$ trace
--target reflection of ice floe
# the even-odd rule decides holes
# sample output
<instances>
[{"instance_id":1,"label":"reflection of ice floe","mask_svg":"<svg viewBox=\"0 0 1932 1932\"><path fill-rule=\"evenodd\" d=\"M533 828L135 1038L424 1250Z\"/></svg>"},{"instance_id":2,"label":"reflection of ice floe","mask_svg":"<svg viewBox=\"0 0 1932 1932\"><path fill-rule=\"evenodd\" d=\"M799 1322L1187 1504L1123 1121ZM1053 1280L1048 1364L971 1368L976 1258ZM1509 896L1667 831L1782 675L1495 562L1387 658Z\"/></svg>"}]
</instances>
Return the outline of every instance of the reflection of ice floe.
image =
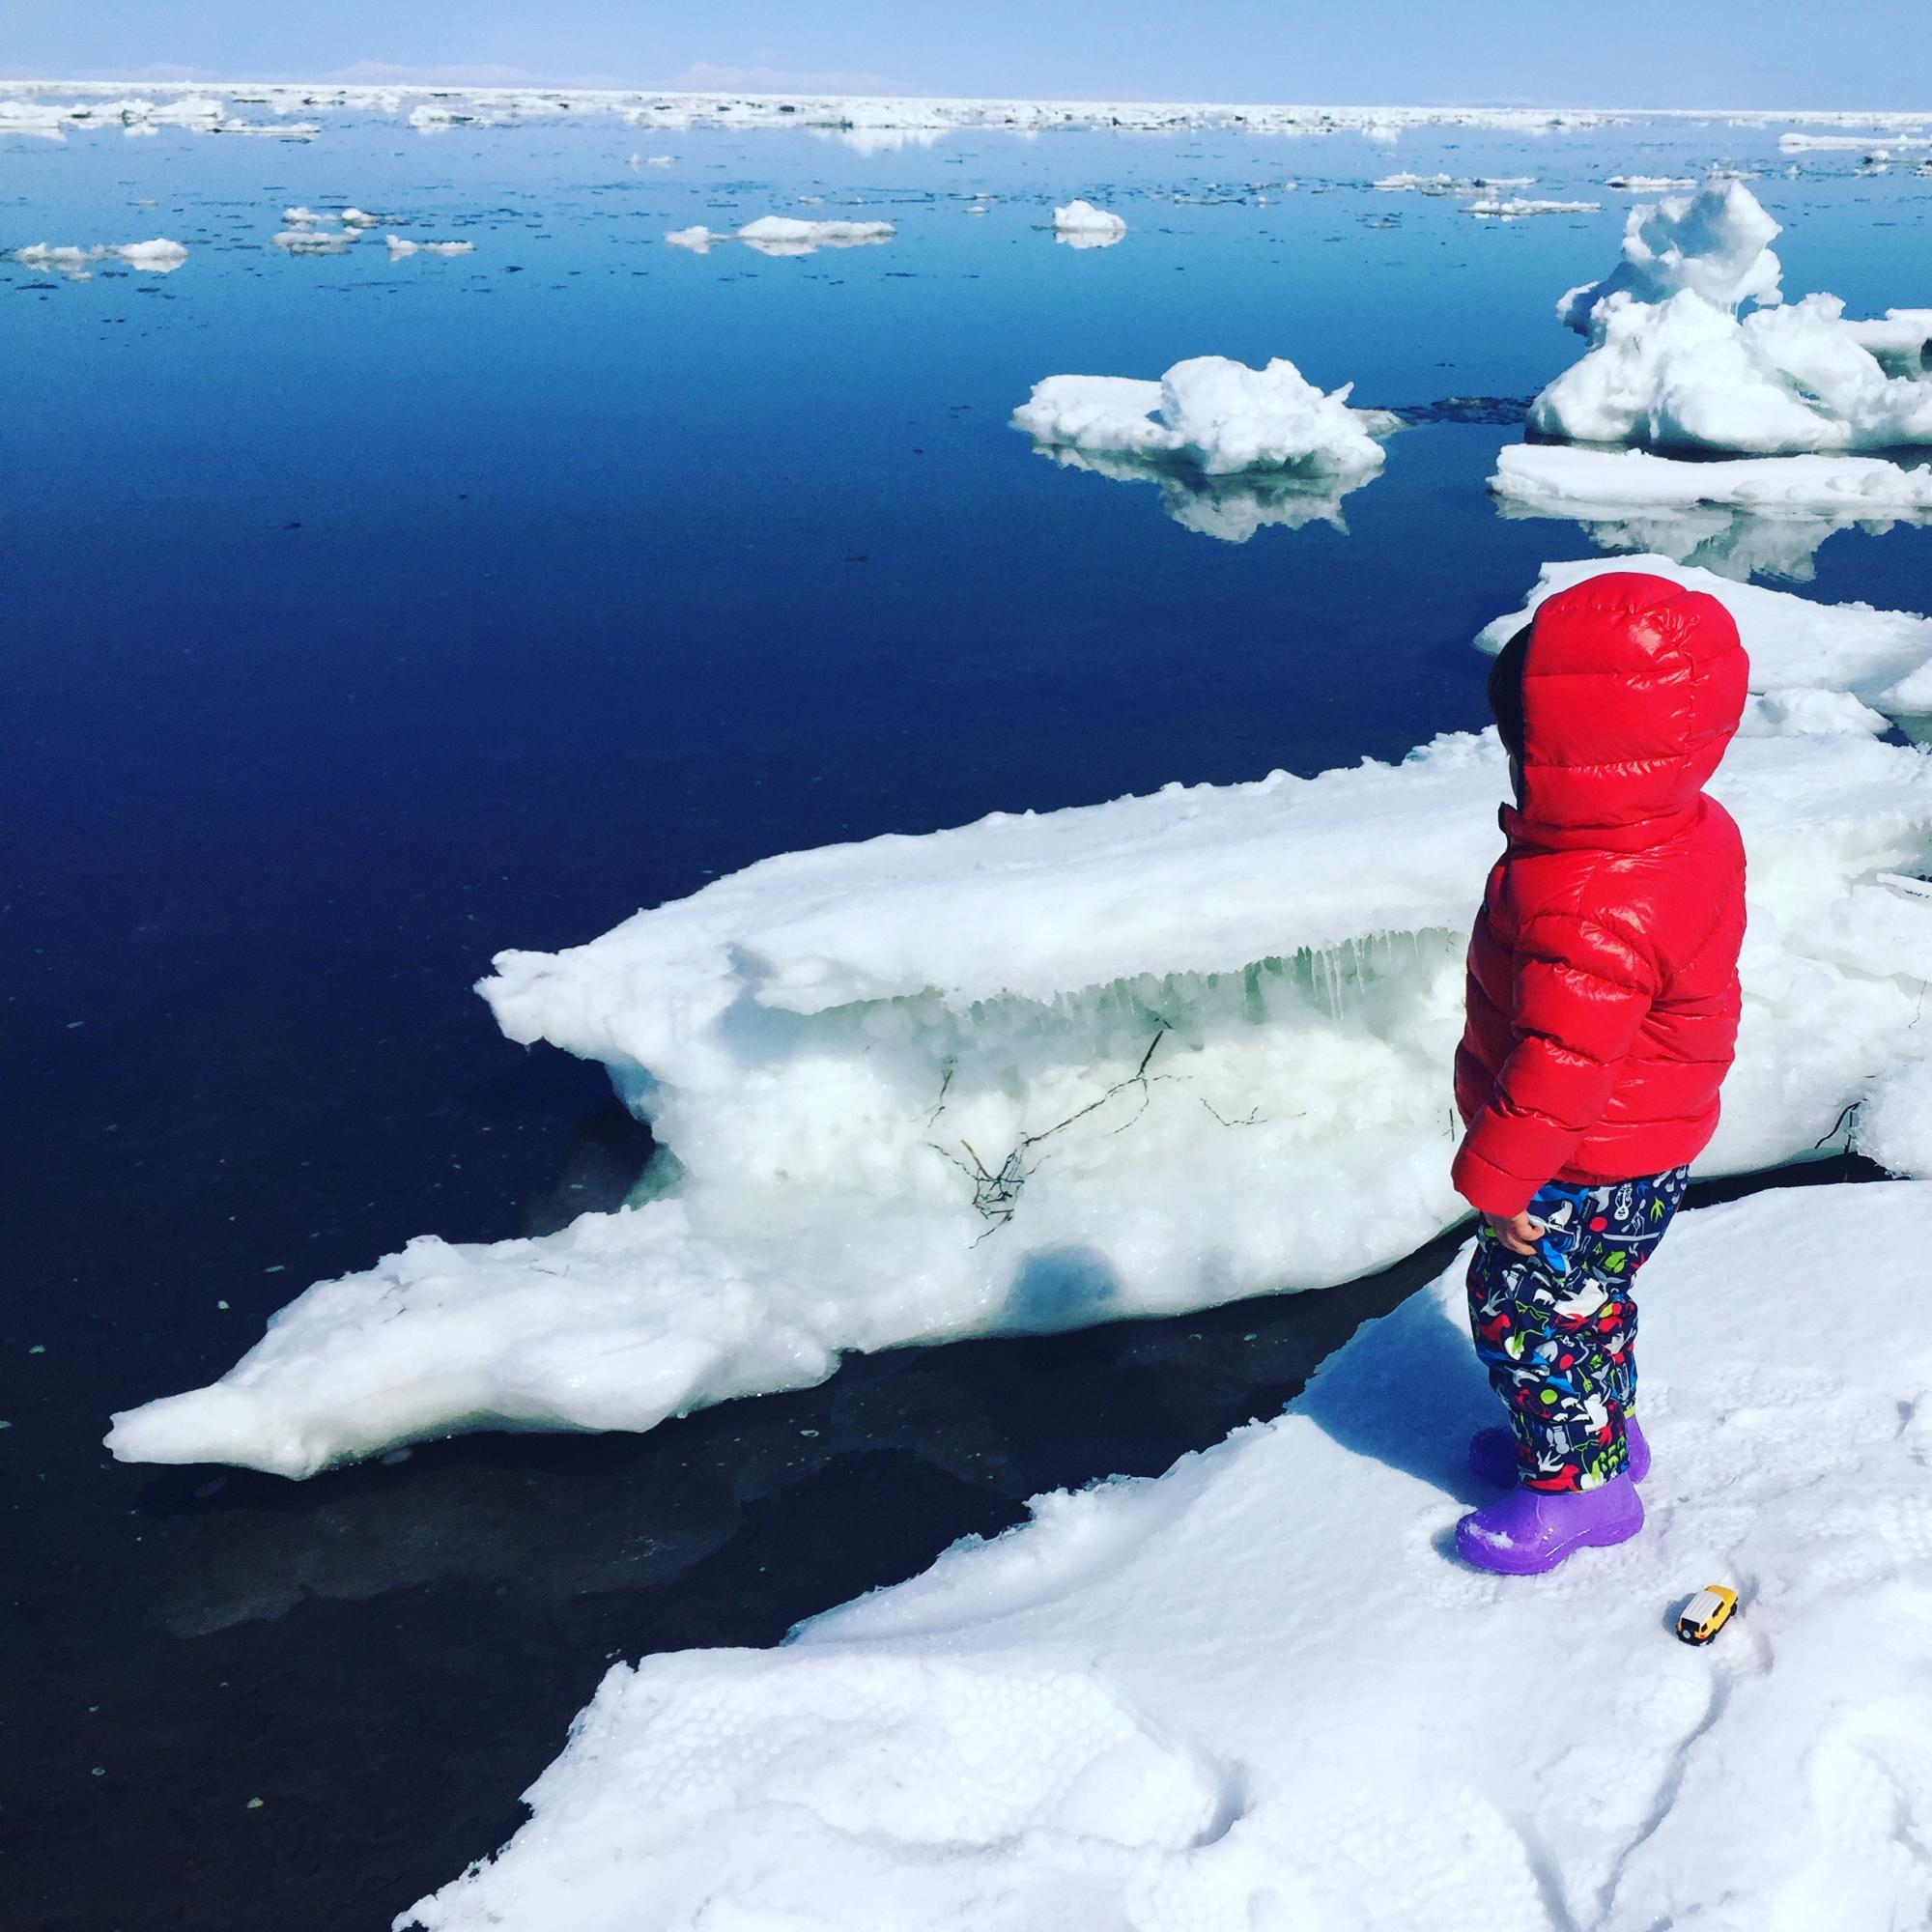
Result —
<instances>
[{"instance_id":1,"label":"reflection of ice floe","mask_svg":"<svg viewBox=\"0 0 1932 1932\"><path fill-rule=\"evenodd\" d=\"M1399 426L1387 412L1352 410L1346 406L1351 384L1328 393L1308 383L1291 361L1275 357L1261 371L1222 356L1201 356L1175 364L1159 381L1069 375L1050 377L1036 384L1028 402L1015 411L1012 423L1042 444L1099 455L1185 463L1208 478L1251 471L1283 471L1313 477L1365 476L1380 469L1384 458L1376 437Z\"/></svg>"},{"instance_id":2,"label":"reflection of ice floe","mask_svg":"<svg viewBox=\"0 0 1932 1932\"><path fill-rule=\"evenodd\" d=\"M882 221L814 220L770 215L751 221L729 234L716 232L701 224L667 233L665 240L668 244L701 254L722 243L737 241L763 254L776 257L808 255L822 247L836 248L875 244L891 240L896 231L892 223Z\"/></svg>"},{"instance_id":3,"label":"reflection of ice floe","mask_svg":"<svg viewBox=\"0 0 1932 1932\"><path fill-rule=\"evenodd\" d=\"M1188 529L1225 541L1244 543L1264 526L1293 530L1319 522L1346 532L1343 498L1372 479L1373 471L1325 477L1250 471L1232 476L1208 476L1184 458L1094 453L1065 445L1036 442L1037 452L1062 465L1114 480L1155 484L1166 515Z\"/></svg>"},{"instance_id":4,"label":"reflection of ice floe","mask_svg":"<svg viewBox=\"0 0 1932 1932\"><path fill-rule=\"evenodd\" d=\"M1604 548L1658 552L1738 578L1762 573L1807 581L1816 550L1832 534L1854 526L1880 535L1897 523L1932 523L1932 467L1914 468L1866 457L1797 456L1690 463L1632 450L1611 452L1558 445L1504 447L1489 484L1505 515L1569 518L1582 524Z\"/></svg>"},{"instance_id":5,"label":"reflection of ice floe","mask_svg":"<svg viewBox=\"0 0 1932 1932\"><path fill-rule=\"evenodd\" d=\"M1880 321L1845 322L1840 298L1820 294L1784 303L1777 258L1767 245L1779 227L1742 185L1714 182L1699 194L1635 207L1629 216L1620 266L1603 281L1571 290L1557 305L1560 318L1588 333L1589 351L1543 391L1532 411L1531 424L1546 435L1573 440L1767 455L1886 448L1932 442L1932 377L1926 360L1932 310L1891 310ZM1761 305L1742 319L1737 311L1747 300Z\"/></svg>"},{"instance_id":6,"label":"reflection of ice floe","mask_svg":"<svg viewBox=\"0 0 1932 1932\"><path fill-rule=\"evenodd\" d=\"M1068 204L1055 208L1053 226L1056 240L1082 248L1102 247L1118 242L1126 233L1127 222L1117 213L1099 209L1084 200L1077 199Z\"/></svg>"},{"instance_id":7,"label":"reflection of ice floe","mask_svg":"<svg viewBox=\"0 0 1932 1932\"><path fill-rule=\"evenodd\" d=\"M185 263L188 251L183 243L161 237L147 241L121 244L98 244L88 248L70 245L34 244L14 251L14 259L26 267L55 271L73 283L91 280L90 264L115 259L139 271L159 274L172 273Z\"/></svg>"},{"instance_id":8,"label":"reflection of ice floe","mask_svg":"<svg viewBox=\"0 0 1932 1932\"><path fill-rule=\"evenodd\" d=\"M1518 198L1497 198L1486 196L1466 206L1463 212L1474 216L1505 220L1514 220L1537 216L1601 212L1601 203L1591 202Z\"/></svg>"},{"instance_id":9,"label":"reflection of ice floe","mask_svg":"<svg viewBox=\"0 0 1932 1932\"><path fill-rule=\"evenodd\" d=\"M1478 647L1494 653L1549 595L1608 571L1640 570L1717 596L1731 611L1749 658L1749 687L1752 692L1789 694L1800 690L1847 693L1889 716L1911 716L1932 711L1932 618L1907 611L1876 610L1862 604L1824 605L1788 593L1738 583L1658 555L1548 563L1521 608L1494 620L1478 635Z\"/></svg>"},{"instance_id":10,"label":"reflection of ice floe","mask_svg":"<svg viewBox=\"0 0 1932 1932\"><path fill-rule=\"evenodd\" d=\"M843 127L839 128L815 128L809 129L815 137L833 141L863 156L900 152L909 148L929 149L947 137L951 129L934 127L882 128L872 127Z\"/></svg>"},{"instance_id":11,"label":"reflection of ice floe","mask_svg":"<svg viewBox=\"0 0 1932 1932\"><path fill-rule=\"evenodd\" d=\"M634 1430L729 1396L818 1381L846 1350L983 1331L1064 1328L1349 1279L1403 1255L1463 1212L1448 1185L1450 1062L1459 1032L1465 933L1494 845L1504 758L1491 734L1444 736L1399 763L1203 787L770 859L562 953L503 952L484 989L506 1034L598 1061L680 1163L657 1199L538 1238L462 1247L425 1236L367 1272L310 1288L222 1381L118 1417L110 1445L127 1461L233 1461L295 1476L424 1434L496 1425ZM1927 621L1698 579L1736 612L1760 681L1785 701L1788 735L1740 740L1714 787L1740 821L1751 863L1744 1035L1707 1173L1760 1167L1809 1152L1880 1072L1932 1056L1918 1013L1932 943L1932 899L1886 882L1932 866L1932 759L1856 730L1824 734L1793 692L1845 688L1886 709L1932 651Z\"/></svg>"},{"instance_id":12,"label":"reflection of ice floe","mask_svg":"<svg viewBox=\"0 0 1932 1932\"><path fill-rule=\"evenodd\" d=\"M331 255L343 253L360 238L360 230L308 225L301 225L283 230L271 236L272 245L292 255Z\"/></svg>"}]
</instances>

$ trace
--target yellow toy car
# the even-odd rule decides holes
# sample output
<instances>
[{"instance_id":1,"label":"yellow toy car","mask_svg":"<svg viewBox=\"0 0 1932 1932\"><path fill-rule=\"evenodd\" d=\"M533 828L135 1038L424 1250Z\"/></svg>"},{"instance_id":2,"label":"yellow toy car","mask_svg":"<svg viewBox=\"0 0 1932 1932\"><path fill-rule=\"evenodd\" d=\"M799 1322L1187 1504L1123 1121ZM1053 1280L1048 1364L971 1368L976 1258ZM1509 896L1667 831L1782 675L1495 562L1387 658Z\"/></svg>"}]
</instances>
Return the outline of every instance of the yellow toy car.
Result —
<instances>
[{"instance_id":1,"label":"yellow toy car","mask_svg":"<svg viewBox=\"0 0 1932 1932\"><path fill-rule=\"evenodd\" d=\"M1733 1590L1723 1585L1711 1585L1700 1591L1690 1599L1677 1619L1676 1634L1683 1642L1701 1646L1711 1641L1727 1623L1739 1606L1738 1594Z\"/></svg>"}]
</instances>

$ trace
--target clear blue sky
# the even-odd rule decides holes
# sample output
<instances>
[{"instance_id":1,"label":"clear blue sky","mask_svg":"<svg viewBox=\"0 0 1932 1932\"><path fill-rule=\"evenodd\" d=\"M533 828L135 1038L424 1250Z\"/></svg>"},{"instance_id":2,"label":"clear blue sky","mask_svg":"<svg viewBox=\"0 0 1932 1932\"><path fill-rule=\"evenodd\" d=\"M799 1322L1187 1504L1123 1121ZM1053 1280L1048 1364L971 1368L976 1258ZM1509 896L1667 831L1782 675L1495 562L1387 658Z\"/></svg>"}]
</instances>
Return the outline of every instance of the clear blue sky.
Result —
<instances>
[{"instance_id":1,"label":"clear blue sky","mask_svg":"<svg viewBox=\"0 0 1932 1932\"><path fill-rule=\"evenodd\" d=\"M540 79L664 86L1350 102L1515 101L1651 106L1932 107L1932 0L1860 0L1839 9L1805 0L1486 0L1455 7L1436 0L960 0L942 9L911 0L714 0L669 7L651 0L0 0L0 71L14 77Z\"/></svg>"}]
</instances>

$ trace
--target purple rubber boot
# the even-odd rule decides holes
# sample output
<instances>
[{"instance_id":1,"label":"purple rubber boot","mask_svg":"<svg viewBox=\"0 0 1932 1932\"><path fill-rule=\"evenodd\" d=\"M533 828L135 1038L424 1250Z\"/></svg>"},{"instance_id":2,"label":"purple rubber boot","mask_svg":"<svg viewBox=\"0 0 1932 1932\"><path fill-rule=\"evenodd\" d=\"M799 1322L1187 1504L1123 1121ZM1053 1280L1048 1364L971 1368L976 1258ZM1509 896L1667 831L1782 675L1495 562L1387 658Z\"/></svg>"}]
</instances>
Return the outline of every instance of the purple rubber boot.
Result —
<instances>
[{"instance_id":1,"label":"purple rubber boot","mask_svg":"<svg viewBox=\"0 0 1932 1932\"><path fill-rule=\"evenodd\" d=\"M1479 1480L1499 1488L1516 1485L1519 1473L1515 1436L1507 1426L1481 1430L1471 1436L1468 1448L1468 1467ZM1651 1469L1651 1454L1635 1418L1627 1422L1628 1472L1636 1483L1644 1482Z\"/></svg>"},{"instance_id":2,"label":"purple rubber boot","mask_svg":"<svg viewBox=\"0 0 1932 1932\"><path fill-rule=\"evenodd\" d=\"M1628 1472L1595 1489L1552 1493L1518 1487L1500 1499L1460 1520L1455 1531L1459 1553L1475 1568L1501 1575L1525 1576L1548 1572L1578 1548L1614 1546L1635 1535L1644 1522L1643 1507L1634 1484Z\"/></svg>"}]
</instances>

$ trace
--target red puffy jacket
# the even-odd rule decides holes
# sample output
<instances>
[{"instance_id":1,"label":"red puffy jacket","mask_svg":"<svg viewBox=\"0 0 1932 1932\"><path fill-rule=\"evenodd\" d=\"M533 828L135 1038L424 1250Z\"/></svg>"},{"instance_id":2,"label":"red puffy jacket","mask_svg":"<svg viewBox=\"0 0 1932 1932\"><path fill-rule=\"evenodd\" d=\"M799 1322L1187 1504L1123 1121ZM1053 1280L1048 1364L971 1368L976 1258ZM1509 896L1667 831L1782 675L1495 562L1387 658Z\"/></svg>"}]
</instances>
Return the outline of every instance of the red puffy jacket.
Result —
<instances>
[{"instance_id":1,"label":"red puffy jacket","mask_svg":"<svg viewBox=\"0 0 1932 1932\"><path fill-rule=\"evenodd\" d=\"M1737 962L1745 925L1743 845L1732 818L1701 790L1736 731L1745 698L1747 661L1731 615L1717 599L1650 575L1601 574L1548 599L1537 611L1523 664L1520 803L1500 811L1508 848L1490 875L1468 953L1465 1031L1454 1066L1457 1100L1466 1130L1452 1170L1455 1186L1479 1211L1513 1216L1547 1180L1601 1184L1656 1173L1690 1161L1707 1146L1719 1120L1719 1088L1733 1060L1740 1007Z\"/></svg>"}]
</instances>

